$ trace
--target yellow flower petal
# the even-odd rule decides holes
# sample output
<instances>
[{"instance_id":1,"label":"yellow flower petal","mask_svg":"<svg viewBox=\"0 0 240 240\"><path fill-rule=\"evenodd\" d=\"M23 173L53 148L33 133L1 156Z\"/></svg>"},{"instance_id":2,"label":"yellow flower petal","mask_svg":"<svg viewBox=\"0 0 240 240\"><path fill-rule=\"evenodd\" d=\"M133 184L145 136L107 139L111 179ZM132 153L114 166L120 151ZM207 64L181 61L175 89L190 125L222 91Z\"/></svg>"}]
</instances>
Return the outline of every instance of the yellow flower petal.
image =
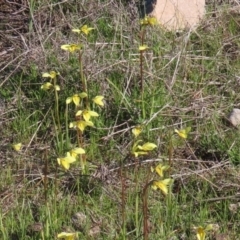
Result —
<instances>
[{"instance_id":1,"label":"yellow flower petal","mask_svg":"<svg viewBox=\"0 0 240 240\"><path fill-rule=\"evenodd\" d=\"M70 104L72 102L77 106L79 106L80 102L80 98L79 94L75 94L71 97L68 97L66 100L66 104Z\"/></svg>"},{"instance_id":2,"label":"yellow flower petal","mask_svg":"<svg viewBox=\"0 0 240 240\"><path fill-rule=\"evenodd\" d=\"M82 31L79 29L72 29L72 32L75 32L80 33Z\"/></svg>"},{"instance_id":3,"label":"yellow flower petal","mask_svg":"<svg viewBox=\"0 0 240 240\"><path fill-rule=\"evenodd\" d=\"M44 83L41 87L41 89L46 91L52 88L53 88L53 84L49 82Z\"/></svg>"},{"instance_id":4,"label":"yellow flower petal","mask_svg":"<svg viewBox=\"0 0 240 240\"><path fill-rule=\"evenodd\" d=\"M75 149L70 150L70 155L75 158L76 158L77 155L81 154L85 154L85 150L79 147L77 148L73 148Z\"/></svg>"},{"instance_id":5,"label":"yellow flower petal","mask_svg":"<svg viewBox=\"0 0 240 240\"><path fill-rule=\"evenodd\" d=\"M91 31L95 28L91 28L86 25L84 25L81 27L81 31L86 35L88 35L90 31Z\"/></svg>"},{"instance_id":6,"label":"yellow flower petal","mask_svg":"<svg viewBox=\"0 0 240 240\"><path fill-rule=\"evenodd\" d=\"M139 46L139 51L143 51L149 48L147 45L143 45Z\"/></svg>"},{"instance_id":7,"label":"yellow flower petal","mask_svg":"<svg viewBox=\"0 0 240 240\"><path fill-rule=\"evenodd\" d=\"M60 74L54 71L50 71L50 73L44 73L43 72L42 77L50 77L52 79L56 78L57 74L58 75Z\"/></svg>"},{"instance_id":8,"label":"yellow flower petal","mask_svg":"<svg viewBox=\"0 0 240 240\"><path fill-rule=\"evenodd\" d=\"M156 147L157 147L155 144L151 143L146 143L142 146L138 145L141 141L142 143L142 140L139 140L135 142L131 150L131 153L136 157L138 157L140 155L147 155L148 153L148 151L150 151L154 149Z\"/></svg>"},{"instance_id":9,"label":"yellow flower petal","mask_svg":"<svg viewBox=\"0 0 240 240\"><path fill-rule=\"evenodd\" d=\"M72 101L72 97L68 97L66 100L66 104L70 104Z\"/></svg>"},{"instance_id":10,"label":"yellow flower petal","mask_svg":"<svg viewBox=\"0 0 240 240\"><path fill-rule=\"evenodd\" d=\"M73 44L64 44L66 45L62 45L61 48L61 49L71 52L71 53L77 50L79 50L83 47L81 45Z\"/></svg>"},{"instance_id":11,"label":"yellow flower petal","mask_svg":"<svg viewBox=\"0 0 240 240\"><path fill-rule=\"evenodd\" d=\"M147 26L148 25L153 26L157 24L157 19L154 17L145 16L144 18L140 20L140 24L143 25Z\"/></svg>"},{"instance_id":12,"label":"yellow flower petal","mask_svg":"<svg viewBox=\"0 0 240 240\"><path fill-rule=\"evenodd\" d=\"M169 185L174 181L171 179L163 179L165 180L154 181L152 185L152 188L155 190L160 189L166 196L168 193L168 185Z\"/></svg>"},{"instance_id":13,"label":"yellow flower petal","mask_svg":"<svg viewBox=\"0 0 240 240\"><path fill-rule=\"evenodd\" d=\"M72 156L71 155L68 151L66 155L66 156L61 158L57 158L57 160L58 164L64 168L64 169L68 170L70 168L70 164L76 161L76 158Z\"/></svg>"},{"instance_id":14,"label":"yellow flower petal","mask_svg":"<svg viewBox=\"0 0 240 240\"><path fill-rule=\"evenodd\" d=\"M200 240L205 240L206 234L205 229L202 227L198 227L197 230L197 239Z\"/></svg>"},{"instance_id":15,"label":"yellow flower petal","mask_svg":"<svg viewBox=\"0 0 240 240\"><path fill-rule=\"evenodd\" d=\"M78 94L74 94L72 98L73 101L76 106L79 106L80 102L80 98Z\"/></svg>"},{"instance_id":16,"label":"yellow flower petal","mask_svg":"<svg viewBox=\"0 0 240 240\"><path fill-rule=\"evenodd\" d=\"M87 126L91 126L91 127L95 125L90 121L85 121L81 120L76 122L76 126L83 132Z\"/></svg>"},{"instance_id":17,"label":"yellow flower petal","mask_svg":"<svg viewBox=\"0 0 240 240\"><path fill-rule=\"evenodd\" d=\"M55 85L55 89L56 91L60 91L60 86L59 85Z\"/></svg>"},{"instance_id":18,"label":"yellow flower petal","mask_svg":"<svg viewBox=\"0 0 240 240\"><path fill-rule=\"evenodd\" d=\"M59 239L70 240L74 240L76 235L76 233L71 233L63 232L57 235L58 240Z\"/></svg>"},{"instance_id":19,"label":"yellow flower petal","mask_svg":"<svg viewBox=\"0 0 240 240\"><path fill-rule=\"evenodd\" d=\"M138 137L142 131L142 126L139 125L137 126L132 129L132 134L133 132L134 137Z\"/></svg>"},{"instance_id":20,"label":"yellow flower petal","mask_svg":"<svg viewBox=\"0 0 240 240\"><path fill-rule=\"evenodd\" d=\"M81 115L83 111L81 110L80 110L76 112L75 116L80 116Z\"/></svg>"},{"instance_id":21,"label":"yellow flower petal","mask_svg":"<svg viewBox=\"0 0 240 240\"><path fill-rule=\"evenodd\" d=\"M69 127L70 128L75 128L77 126L77 122L70 122Z\"/></svg>"},{"instance_id":22,"label":"yellow flower petal","mask_svg":"<svg viewBox=\"0 0 240 240\"><path fill-rule=\"evenodd\" d=\"M168 165L159 164L155 169L155 170L160 177L163 177L164 174L162 173L165 171L170 168L169 167Z\"/></svg>"},{"instance_id":23,"label":"yellow flower petal","mask_svg":"<svg viewBox=\"0 0 240 240\"><path fill-rule=\"evenodd\" d=\"M22 147L22 143L16 143L18 144L13 144L12 146L15 151L20 151Z\"/></svg>"},{"instance_id":24,"label":"yellow flower petal","mask_svg":"<svg viewBox=\"0 0 240 240\"><path fill-rule=\"evenodd\" d=\"M146 15L144 18L140 20L140 24L143 25L148 25L148 17Z\"/></svg>"},{"instance_id":25,"label":"yellow flower petal","mask_svg":"<svg viewBox=\"0 0 240 240\"><path fill-rule=\"evenodd\" d=\"M85 98L89 95L85 92L83 92L79 94L79 97L81 98Z\"/></svg>"},{"instance_id":26,"label":"yellow flower petal","mask_svg":"<svg viewBox=\"0 0 240 240\"><path fill-rule=\"evenodd\" d=\"M87 110L83 110L83 117L85 121L89 121L91 117L98 117L99 116L98 113L97 113L93 111Z\"/></svg>"},{"instance_id":27,"label":"yellow flower petal","mask_svg":"<svg viewBox=\"0 0 240 240\"><path fill-rule=\"evenodd\" d=\"M157 19L154 17L149 17L148 20L148 24L152 26L156 25L157 23Z\"/></svg>"},{"instance_id":28,"label":"yellow flower petal","mask_svg":"<svg viewBox=\"0 0 240 240\"><path fill-rule=\"evenodd\" d=\"M103 107L104 106L104 102L103 101L104 97L102 96L97 96L92 99L94 103L98 105Z\"/></svg>"},{"instance_id":29,"label":"yellow flower petal","mask_svg":"<svg viewBox=\"0 0 240 240\"><path fill-rule=\"evenodd\" d=\"M138 148L145 151L152 151L155 147L156 149L157 145L149 142L146 143L141 146L139 144Z\"/></svg>"},{"instance_id":30,"label":"yellow flower petal","mask_svg":"<svg viewBox=\"0 0 240 240\"><path fill-rule=\"evenodd\" d=\"M141 155L147 155L148 153L149 152L141 151L134 151L136 152L132 152L135 157L137 157Z\"/></svg>"},{"instance_id":31,"label":"yellow flower petal","mask_svg":"<svg viewBox=\"0 0 240 240\"><path fill-rule=\"evenodd\" d=\"M205 229L207 231L215 229L214 228L214 225L216 228L216 225L214 224L208 224Z\"/></svg>"},{"instance_id":32,"label":"yellow flower petal","mask_svg":"<svg viewBox=\"0 0 240 240\"><path fill-rule=\"evenodd\" d=\"M188 128L178 130L176 129L174 130L181 138L186 139L187 139L188 135L188 134L191 130L191 127L186 127Z\"/></svg>"}]
</instances>

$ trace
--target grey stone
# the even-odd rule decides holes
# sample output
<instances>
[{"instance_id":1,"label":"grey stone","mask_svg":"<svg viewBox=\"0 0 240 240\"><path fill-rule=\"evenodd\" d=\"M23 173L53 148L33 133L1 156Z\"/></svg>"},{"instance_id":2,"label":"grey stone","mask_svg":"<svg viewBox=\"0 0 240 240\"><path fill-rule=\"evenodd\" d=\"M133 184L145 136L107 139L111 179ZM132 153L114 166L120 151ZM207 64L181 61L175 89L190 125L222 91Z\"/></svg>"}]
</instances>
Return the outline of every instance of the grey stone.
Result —
<instances>
[{"instance_id":1,"label":"grey stone","mask_svg":"<svg viewBox=\"0 0 240 240\"><path fill-rule=\"evenodd\" d=\"M195 28L200 21L203 17L205 13L205 0L158 0L153 3L153 10L150 14L155 17L156 17L159 22L161 25L169 30L176 30L185 29L183 28L191 29ZM150 9L149 6L147 10Z\"/></svg>"},{"instance_id":2,"label":"grey stone","mask_svg":"<svg viewBox=\"0 0 240 240\"><path fill-rule=\"evenodd\" d=\"M233 126L238 126L240 123L240 109L236 108L235 107L229 115L229 120Z\"/></svg>"}]
</instances>

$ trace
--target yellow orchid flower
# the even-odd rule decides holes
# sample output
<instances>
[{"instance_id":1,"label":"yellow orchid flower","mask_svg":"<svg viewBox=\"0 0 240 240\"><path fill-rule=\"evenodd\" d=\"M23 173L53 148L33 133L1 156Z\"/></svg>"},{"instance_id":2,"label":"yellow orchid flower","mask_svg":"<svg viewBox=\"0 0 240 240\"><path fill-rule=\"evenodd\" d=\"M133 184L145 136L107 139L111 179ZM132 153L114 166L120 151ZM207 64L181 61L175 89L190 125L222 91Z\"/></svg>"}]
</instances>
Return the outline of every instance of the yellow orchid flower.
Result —
<instances>
[{"instance_id":1,"label":"yellow orchid flower","mask_svg":"<svg viewBox=\"0 0 240 240\"><path fill-rule=\"evenodd\" d=\"M85 121L89 121L91 117L98 117L99 116L98 113L95 112L90 110L83 110L82 115L83 113L83 117Z\"/></svg>"},{"instance_id":2,"label":"yellow orchid flower","mask_svg":"<svg viewBox=\"0 0 240 240\"><path fill-rule=\"evenodd\" d=\"M48 78L48 77L52 79L56 78L57 75L59 75L59 73L54 71L50 71L49 73L44 73L43 72L42 77L47 78Z\"/></svg>"},{"instance_id":3,"label":"yellow orchid flower","mask_svg":"<svg viewBox=\"0 0 240 240\"><path fill-rule=\"evenodd\" d=\"M141 140L140 140L136 142L135 142L132 148L131 153L136 157L138 157L140 155L147 155L150 150L151 152L154 148L158 147L154 144L149 142L142 145L143 146L139 145L139 142L143 141Z\"/></svg>"},{"instance_id":4,"label":"yellow orchid flower","mask_svg":"<svg viewBox=\"0 0 240 240\"><path fill-rule=\"evenodd\" d=\"M157 24L157 19L154 17L149 17L148 22L150 26L153 26Z\"/></svg>"},{"instance_id":5,"label":"yellow orchid flower","mask_svg":"<svg viewBox=\"0 0 240 240\"><path fill-rule=\"evenodd\" d=\"M146 15L144 18L140 20L140 24L143 25L148 25L148 17Z\"/></svg>"},{"instance_id":6,"label":"yellow orchid flower","mask_svg":"<svg viewBox=\"0 0 240 240\"><path fill-rule=\"evenodd\" d=\"M151 172L156 171L157 174L161 177L165 176L164 175L164 171L168 170L170 167L170 166L162 164L157 165L155 168L150 169L153 171Z\"/></svg>"},{"instance_id":7,"label":"yellow orchid flower","mask_svg":"<svg viewBox=\"0 0 240 240\"><path fill-rule=\"evenodd\" d=\"M71 233L63 232L57 235L58 240L59 239L70 240L74 240L76 235L76 233Z\"/></svg>"},{"instance_id":8,"label":"yellow orchid flower","mask_svg":"<svg viewBox=\"0 0 240 240\"><path fill-rule=\"evenodd\" d=\"M64 45L63 46L62 44L61 49L71 52L71 53L77 50L80 50L82 47L82 45L72 44L66 44Z\"/></svg>"},{"instance_id":9,"label":"yellow orchid flower","mask_svg":"<svg viewBox=\"0 0 240 240\"><path fill-rule=\"evenodd\" d=\"M97 96L93 98L92 101L96 104L103 107L104 106L104 102L103 101L104 97L102 96Z\"/></svg>"},{"instance_id":10,"label":"yellow orchid flower","mask_svg":"<svg viewBox=\"0 0 240 240\"><path fill-rule=\"evenodd\" d=\"M66 104L70 104L72 102L77 106L79 106L81 98L83 99L83 98L87 97L87 93L83 92L79 94L75 94L72 96L67 98L66 100Z\"/></svg>"},{"instance_id":11,"label":"yellow orchid flower","mask_svg":"<svg viewBox=\"0 0 240 240\"><path fill-rule=\"evenodd\" d=\"M22 143L16 143L18 144L13 144L12 146L14 150L18 152L19 151L20 151L22 147Z\"/></svg>"},{"instance_id":12,"label":"yellow orchid flower","mask_svg":"<svg viewBox=\"0 0 240 240\"><path fill-rule=\"evenodd\" d=\"M91 28L86 25L83 25L80 30L86 35L88 35L90 31L91 31L95 28Z\"/></svg>"},{"instance_id":13,"label":"yellow orchid flower","mask_svg":"<svg viewBox=\"0 0 240 240\"><path fill-rule=\"evenodd\" d=\"M69 124L69 128L74 128L76 127L83 132L87 126L93 127L94 126L93 122L89 121L85 121L81 120L79 121L72 122Z\"/></svg>"},{"instance_id":14,"label":"yellow orchid flower","mask_svg":"<svg viewBox=\"0 0 240 240\"><path fill-rule=\"evenodd\" d=\"M85 150L79 147L76 148L72 149L69 151L69 152L72 157L76 158L78 156L76 155L85 154Z\"/></svg>"},{"instance_id":15,"label":"yellow orchid flower","mask_svg":"<svg viewBox=\"0 0 240 240\"><path fill-rule=\"evenodd\" d=\"M77 28L76 29L72 29L72 32L81 33L81 30Z\"/></svg>"},{"instance_id":16,"label":"yellow orchid flower","mask_svg":"<svg viewBox=\"0 0 240 240\"><path fill-rule=\"evenodd\" d=\"M70 104L72 102L77 106L79 106L80 102L80 98L79 94L75 94L72 96L67 98L66 100L66 104Z\"/></svg>"},{"instance_id":17,"label":"yellow orchid flower","mask_svg":"<svg viewBox=\"0 0 240 240\"><path fill-rule=\"evenodd\" d=\"M157 145L153 143L148 142L144 144L141 146L142 145L138 145L138 148L141 150L148 151L152 151L155 147L156 149Z\"/></svg>"},{"instance_id":18,"label":"yellow orchid flower","mask_svg":"<svg viewBox=\"0 0 240 240\"><path fill-rule=\"evenodd\" d=\"M157 19L154 17L145 16L144 18L140 20L140 24L143 25L147 26L148 25L153 26L157 24Z\"/></svg>"},{"instance_id":19,"label":"yellow orchid flower","mask_svg":"<svg viewBox=\"0 0 240 240\"><path fill-rule=\"evenodd\" d=\"M82 32L86 35L88 35L90 31L91 31L95 28L91 28L86 25L84 25L79 29L72 29L73 32L80 33Z\"/></svg>"},{"instance_id":20,"label":"yellow orchid flower","mask_svg":"<svg viewBox=\"0 0 240 240\"><path fill-rule=\"evenodd\" d=\"M138 137L142 131L143 129L141 125L138 125L132 129L132 134L133 132L134 137Z\"/></svg>"},{"instance_id":21,"label":"yellow orchid flower","mask_svg":"<svg viewBox=\"0 0 240 240\"><path fill-rule=\"evenodd\" d=\"M53 84L49 82L44 83L41 87L41 89L45 90L49 90L49 89L53 88Z\"/></svg>"},{"instance_id":22,"label":"yellow orchid flower","mask_svg":"<svg viewBox=\"0 0 240 240\"><path fill-rule=\"evenodd\" d=\"M197 228L197 239L200 240L205 240L206 234L206 232L204 228L200 226L200 227Z\"/></svg>"},{"instance_id":23,"label":"yellow orchid flower","mask_svg":"<svg viewBox=\"0 0 240 240\"><path fill-rule=\"evenodd\" d=\"M204 228L201 226L197 227L196 230L196 235L198 240L205 240L206 236L206 232L213 229L213 224L209 224Z\"/></svg>"},{"instance_id":24,"label":"yellow orchid flower","mask_svg":"<svg viewBox=\"0 0 240 240\"><path fill-rule=\"evenodd\" d=\"M181 138L186 139L187 139L188 135L188 134L191 130L191 127L186 127L188 128L178 130L176 129L174 130Z\"/></svg>"},{"instance_id":25,"label":"yellow orchid flower","mask_svg":"<svg viewBox=\"0 0 240 240\"><path fill-rule=\"evenodd\" d=\"M78 110L75 115L76 116L81 116L83 111L82 110Z\"/></svg>"},{"instance_id":26,"label":"yellow orchid flower","mask_svg":"<svg viewBox=\"0 0 240 240\"><path fill-rule=\"evenodd\" d=\"M149 48L147 45L143 45L139 46L139 51L144 51Z\"/></svg>"},{"instance_id":27,"label":"yellow orchid flower","mask_svg":"<svg viewBox=\"0 0 240 240\"><path fill-rule=\"evenodd\" d=\"M74 115L77 116L83 115L83 117L85 121L89 121L91 117L97 117L99 116L98 113L95 112L90 110L80 110Z\"/></svg>"},{"instance_id":28,"label":"yellow orchid flower","mask_svg":"<svg viewBox=\"0 0 240 240\"><path fill-rule=\"evenodd\" d=\"M131 153L136 157L140 156L141 155L146 155L149 153L145 151L141 151L132 149L132 152Z\"/></svg>"},{"instance_id":29,"label":"yellow orchid flower","mask_svg":"<svg viewBox=\"0 0 240 240\"><path fill-rule=\"evenodd\" d=\"M70 164L76 161L76 158L72 156L71 155L68 151L66 155L66 156L61 158L57 158L57 160L58 164L64 168L64 169L68 170L70 168Z\"/></svg>"},{"instance_id":30,"label":"yellow orchid flower","mask_svg":"<svg viewBox=\"0 0 240 240\"><path fill-rule=\"evenodd\" d=\"M160 189L166 196L168 193L168 186L173 183L173 179L168 178L168 179L161 180L157 181L153 181L152 186L153 190L155 190Z\"/></svg>"},{"instance_id":31,"label":"yellow orchid flower","mask_svg":"<svg viewBox=\"0 0 240 240\"><path fill-rule=\"evenodd\" d=\"M41 87L41 89L46 91L51 89L54 88L54 85L52 83L48 82L44 83ZM60 91L60 86L59 85L55 85L55 90L58 91Z\"/></svg>"}]
</instances>

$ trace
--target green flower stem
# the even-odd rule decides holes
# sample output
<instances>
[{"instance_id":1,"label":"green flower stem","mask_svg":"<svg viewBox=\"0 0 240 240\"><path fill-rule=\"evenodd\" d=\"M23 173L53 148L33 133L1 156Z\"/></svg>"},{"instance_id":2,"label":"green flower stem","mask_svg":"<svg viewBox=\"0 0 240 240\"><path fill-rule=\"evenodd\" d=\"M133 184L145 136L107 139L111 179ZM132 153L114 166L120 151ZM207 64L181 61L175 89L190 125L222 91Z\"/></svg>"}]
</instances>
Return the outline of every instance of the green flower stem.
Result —
<instances>
[{"instance_id":1,"label":"green flower stem","mask_svg":"<svg viewBox=\"0 0 240 240\"><path fill-rule=\"evenodd\" d=\"M69 142L70 144L69 139L69 131L68 127L69 129L68 124L68 104L66 104L65 115L65 124L66 138L67 148L69 148Z\"/></svg>"},{"instance_id":2,"label":"green flower stem","mask_svg":"<svg viewBox=\"0 0 240 240\"><path fill-rule=\"evenodd\" d=\"M53 78L54 91L55 95L55 115L57 122L58 131L61 132L60 118L59 113L59 102L58 93L56 89L56 78L57 77Z\"/></svg>"},{"instance_id":3,"label":"green flower stem","mask_svg":"<svg viewBox=\"0 0 240 240\"><path fill-rule=\"evenodd\" d=\"M140 60L139 58L140 62L140 78L141 90L141 94L142 110L142 118L145 119L145 105L143 100L144 98L144 83L143 76L144 78L143 73L143 52L145 51L140 51L140 56L139 54ZM141 46L145 45L144 44L145 34L146 32L144 28L143 28L140 34L141 42Z\"/></svg>"},{"instance_id":4,"label":"green flower stem","mask_svg":"<svg viewBox=\"0 0 240 240\"><path fill-rule=\"evenodd\" d=\"M143 95L144 88L143 83L143 51L140 51L140 75L141 89L141 94Z\"/></svg>"},{"instance_id":5,"label":"green flower stem","mask_svg":"<svg viewBox=\"0 0 240 240\"><path fill-rule=\"evenodd\" d=\"M86 92L88 95L87 83L86 79L84 75L83 68L82 58L83 52L79 51L79 66L80 76L83 87L83 92ZM88 110L89 107L88 98L88 96L83 99L85 103L85 106Z\"/></svg>"},{"instance_id":6,"label":"green flower stem","mask_svg":"<svg viewBox=\"0 0 240 240\"><path fill-rule=\"evenodd\" d=\"M148 201L147 203L148 197L148 187L152 185L153 181L148 182L145 186L144 185L142 197L143 205L143 221L144 219L143 230L144 240L148 240L149 227L148 226Z\"/></svg>"},{"instance_id":7,"label":"green flower stem","mask_svg":"<svg viewBox=\"0 0 240 240\"><path fill-rule=\"evenodd\" d=\"M58 125L57 127L55 117L54 114L54 113L55 112L51 111L53 122L55 131L57 132ZM57 142L58 151L61 151L62 153L62 148L59 148L59 136L60 135L56 134L56 138Z\"/></svg>"},{"instance_id":8,"label":"green flower stem","mask_svg":"<svg viewBox=\"0 0 240 240\"><path fill-rule=\"evenodd\" d=\"M136 231L136 237L139 237L139 196L137 192L135 200L135 217Z\"/></svg>"},{"instance_id":9,"label":"green flower stem","mask_svg":"<svg viewBox=\"0 0 240 240\"><path fill-rule=\"evenodd\" d=\"M140 51L140 74L141 86L141 90L142 96L144 91L143 76L143 51ZM141 46L143 46L144 45L145 33L146 32L145 29L143 29L140 34L141 42Z\"/></svg>"},{"instance_id":10,"label":"green flower stem","mask_svg":"<svg viewBox=\"0 0 240 240\"><path fill-rule=\"evenodd\" d=\"M172 165L173 152L174 152L173 140L172 137L173 139L173 134L171 133L168 147L168 151L169 163L170 168Z\"/></svg>"}]
</instances>

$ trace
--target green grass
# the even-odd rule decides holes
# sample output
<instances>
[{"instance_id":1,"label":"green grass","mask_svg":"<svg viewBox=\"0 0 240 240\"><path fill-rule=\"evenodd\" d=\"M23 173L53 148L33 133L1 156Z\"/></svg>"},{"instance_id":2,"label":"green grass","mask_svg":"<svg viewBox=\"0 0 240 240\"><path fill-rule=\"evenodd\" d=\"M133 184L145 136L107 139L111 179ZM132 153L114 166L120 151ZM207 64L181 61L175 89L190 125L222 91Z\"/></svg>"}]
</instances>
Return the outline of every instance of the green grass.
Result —
<instances>
[{"instance_id":1,"label":"green grass","mask_svg":"<svg viewBox=\"0 0 240 240\"><path fill-rule=\"evenodd\" d=\"M214 230L207 232L207 239L215 239L225 233L230 239L238 239L240 222L238 200L240 135L238 130L230 126L225 120L234 106L238 108L239 96L238 92L239 84L239 30L240 18L232 9L219 7L214 18L208 14L196 31L189 34L186 30L178 34L156 27L146 29L146 44L151 48L143 54L144 82L144 91L141 97L139 58L139 21L137 17L132 22L126 5L109 1L84 1L80 3L69 2L43 1L38 4L31 3L31 16L26 44L35 49L31 60L26 59L13 74L9 75L15 69L12 65L5 69L4 76L10 76L0 89L1 158L0 195L0 239L56 239L59 232L78 232L79 239L146 239L143 228L146 217L143 210L143 201L147 199L147 209L148 239L197 239L195 227L205 227L209 224L214 224ZM88 127L84 132L81 145L86 151L86 171L82 170L80 161L73 163L68 171L64 171L57 163L57 158L64 156L65 152L79 145L75 129L68 129L69 122L74 121L75 109L71 103L66 124L65 103L66 98L83 91L83 84L80 78L78 57L77 53L70 54L60 49L60 45L79 41L77 35L71 32L71 28L81 26L85 24L95 28L90 35L80 39L84 46L83 63L83 71L87 80L89 99L97 95L103 95L106 103L103 108L90 104L91 109L99 113L99 117L94 119L94 128ZM173 164L165 176L175 179L167 197L159 191L154 191L149 187L147 197L143 196L145 186L153 180L158 180L158 176L150 171L161 161ZM40 90L41 85L49 80L41 77L42 72L58 71L57 83L62 88L59 92L59 116L61 124L61 131L55 127L56 123L54 116L55 100L53 92ZM140 156L137 161L130 153L135 140L130 129L141 123L144 127L139 139L143 140L140 144L148 142L156 143L157 147L146 156ZM192 127L187 140L180 139L173 130ZM23 143L22 151L16 153L12 148L12 143ZM36 16L43 15L48 10L51 14L51 18L40 21ZM33 230L34 226L41 226L40 230ZM4 107L1 111L1 99ZM18 47L17 52L24 51Z\"/></svg>"}]
</instances>

